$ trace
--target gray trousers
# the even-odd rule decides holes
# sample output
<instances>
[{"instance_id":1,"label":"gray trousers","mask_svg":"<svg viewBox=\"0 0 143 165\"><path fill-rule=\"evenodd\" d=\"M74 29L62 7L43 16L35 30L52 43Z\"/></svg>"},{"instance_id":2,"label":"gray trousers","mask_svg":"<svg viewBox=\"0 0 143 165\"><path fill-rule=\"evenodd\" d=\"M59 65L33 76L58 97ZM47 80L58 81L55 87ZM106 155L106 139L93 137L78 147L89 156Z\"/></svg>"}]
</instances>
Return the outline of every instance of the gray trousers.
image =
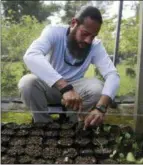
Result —
<instances>
[{"instance_id":1,"label":"gray trousers","mask_svg":"<svg viewBox=\"0 0 143 165\"><path fill-rule=\"evenodd\" d=\"M34 75L32 74L27 74L21 78L18 84L18 87L20 92L21 98L23 102L32 112L34 120L34 122L47 122L52 121L52 120L49 114L43 112L48 112L50 108L48 105L51 104L61 104L61 99L62 97L60 93L56 88L52 88L47 85L48 84L43 81L42 81ZM103 82L95 78L83 78L78 80L70 82L70 84L72 84L74 88L81 97L83 101L83 111L89 111L91 107L95 106L98 101L100 98L103 87ZM68 115L72 122L73 120L77 120L77 115L75 114L68 114ZM42 111L41 112L41 113L38 112Z\"/></svg>"}]
</instances>

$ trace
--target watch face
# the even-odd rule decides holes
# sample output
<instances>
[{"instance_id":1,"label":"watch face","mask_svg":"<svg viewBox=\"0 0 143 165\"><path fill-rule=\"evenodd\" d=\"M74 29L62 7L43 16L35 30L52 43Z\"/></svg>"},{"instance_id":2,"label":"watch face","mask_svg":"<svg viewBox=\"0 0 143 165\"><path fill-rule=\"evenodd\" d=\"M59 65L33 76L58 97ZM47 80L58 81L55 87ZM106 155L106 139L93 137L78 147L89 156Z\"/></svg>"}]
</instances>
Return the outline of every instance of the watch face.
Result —
<instances>
[{"instance_id":1,"label":"watch face","mask_svg":"<svg viewBox=\"0 0 143 165\"><path fill-rule=\"evenodd\" d=\"M96 106L96 110L97 109L101 112L105 113L106 111L106 107L103 105L99 105L101 106Z\"/></svg>"}]
</instances>

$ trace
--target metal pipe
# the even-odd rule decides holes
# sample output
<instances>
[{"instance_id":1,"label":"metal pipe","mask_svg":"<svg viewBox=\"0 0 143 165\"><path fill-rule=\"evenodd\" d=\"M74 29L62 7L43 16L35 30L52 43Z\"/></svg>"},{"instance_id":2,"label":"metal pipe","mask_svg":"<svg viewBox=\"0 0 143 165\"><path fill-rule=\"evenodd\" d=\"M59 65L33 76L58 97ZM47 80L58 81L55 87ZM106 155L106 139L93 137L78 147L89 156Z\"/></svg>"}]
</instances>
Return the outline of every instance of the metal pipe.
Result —
<instances>
[{"instance_id":1,"label":"metal pipe","mask_svg":"<svg viewBox=\"0 0 143 165\"><path fill-rule=\"evenodd\" d=\"M115 66L116 66L118 54L119 44L120 33L120 29L122 14L123 4L123 0L120 0L119 8L118 17L117 27L116 34L115 48L114 52L114 56L113 61Z\"/></svg>"}]
</instances>

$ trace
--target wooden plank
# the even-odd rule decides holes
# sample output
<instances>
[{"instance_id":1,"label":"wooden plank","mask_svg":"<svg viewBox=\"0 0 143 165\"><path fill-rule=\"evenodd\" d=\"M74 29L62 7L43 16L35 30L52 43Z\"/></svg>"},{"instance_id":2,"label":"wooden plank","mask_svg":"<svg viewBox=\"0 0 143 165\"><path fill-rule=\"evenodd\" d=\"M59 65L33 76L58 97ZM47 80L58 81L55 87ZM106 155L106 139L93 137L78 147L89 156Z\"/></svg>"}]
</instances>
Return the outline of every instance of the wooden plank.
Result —
<instances>
[{"instance_id":1,"label":"wooden plank","mask_svg":"<svg viewBox=\"0 0 143 165\"><path fill-rule=\"evenodd\" d=\"M139 14L140 18L139 37L138 48L138 52L137 69L136 71L137 75L136 92L135 109L135 114L137 114L137 116L135 116L135 129L136 133L143 133L143 1L140 1L140 16Z\"/></svg>"}]
</instances>

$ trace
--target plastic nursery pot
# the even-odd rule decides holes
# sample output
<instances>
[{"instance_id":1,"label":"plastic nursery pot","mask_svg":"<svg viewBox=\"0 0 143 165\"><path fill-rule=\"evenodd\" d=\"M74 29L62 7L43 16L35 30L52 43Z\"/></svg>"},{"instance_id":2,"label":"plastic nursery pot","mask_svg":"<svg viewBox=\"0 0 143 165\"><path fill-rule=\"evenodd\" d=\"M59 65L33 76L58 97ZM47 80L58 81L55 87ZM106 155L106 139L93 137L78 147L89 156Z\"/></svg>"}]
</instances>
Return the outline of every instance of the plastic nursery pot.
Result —
<instances>
[{"instance_id":1,"label":"plastic nursery pot","mask_svg":"<svg viewBox=\"0 0 143 165\"><path fill-rule=\"evenodd\" d=\"M61 147L71 147L73 144L73 139L69 138L60 138L58 141L58 146Z\"/></svg>"},{"instance_id":2,"label":"plastic nursery pot","mask_svg":"<svg viewBox=\"0 0 143 165\"><path fill-rule=\"evenodd\" d=\"M83 156L85 157L81 156L78 156L75 160L75 164L95 164L97 161L95 157L93 156Z\"/></svg>"},{"instance_id":3,"label":"plastic nursery pot","mask_svg":"<svg viewBox=\"0 0 143 165\"><path fill-rule=\"evenodd\" d=\"M63 150L62 156L67 157L72 159L76 157L78 153L77 152L75 148L67 148Z\"/></svg>"}]
</instances>

